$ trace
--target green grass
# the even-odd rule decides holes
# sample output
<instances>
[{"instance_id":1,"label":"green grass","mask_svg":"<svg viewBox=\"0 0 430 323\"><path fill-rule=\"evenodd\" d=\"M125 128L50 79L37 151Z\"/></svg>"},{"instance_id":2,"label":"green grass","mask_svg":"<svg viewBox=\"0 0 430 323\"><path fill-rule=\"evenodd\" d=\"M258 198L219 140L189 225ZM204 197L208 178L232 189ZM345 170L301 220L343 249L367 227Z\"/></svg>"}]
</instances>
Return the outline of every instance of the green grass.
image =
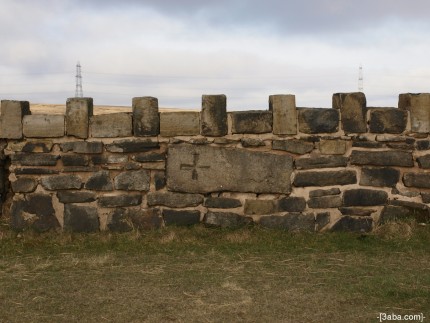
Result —
<instances>
[{"instance_id":1,"label":"green grass","mask_svg":"<svg viewBox=\"0 0 430 323\"><path fill-rule=\"evenodd\" d=\"M0 231L0 322L377 322L378 312L402 314L422 313L430 318L430 228L398 223L378 229L377 233L364 236L347 233L305 234L262 229L257 227L234 230L211 229L198 226L193 228L169 228L164 230L140 233L116 234L105 233L90 235L63 233L38 234L27 232L19 234L6 230Z\"/></svg>"}]
</instances>

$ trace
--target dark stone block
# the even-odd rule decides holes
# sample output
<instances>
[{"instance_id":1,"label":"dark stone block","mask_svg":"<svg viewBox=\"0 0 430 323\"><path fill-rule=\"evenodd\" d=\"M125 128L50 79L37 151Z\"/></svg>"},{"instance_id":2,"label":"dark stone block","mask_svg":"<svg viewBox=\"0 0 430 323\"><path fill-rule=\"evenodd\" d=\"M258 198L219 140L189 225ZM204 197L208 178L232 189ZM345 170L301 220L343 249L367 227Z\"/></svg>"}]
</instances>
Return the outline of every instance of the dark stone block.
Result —
<instances>
[{"instance_id":1,"label":"dark stone block","mask_svg":"<svg viewBox=\"0 0 430 323\"><path fill-rule=\"evenodd\" d=\"M49 153L51 150L53 145L52 142L27 142L23 147L21 150L22 152L29 153Z\"/></svg>"},{"instance_id":2,"label":"dark stone block","mask_svg":"<svg viewBox=\"0 0 430 323\"><path fill-rule=\"evenodd\" d=\"M364 189L353 189L344 191L343 202L344 206L370 206L383 205L387 203L388 198L388 194L384 191Z\"/></svg>"},{"instance_id":3,"label":"dark stone block","mask_svg":"<svg viewBox=\"0 0 430 323\"><path fill-rule=\"evenodd\" d=\"M153 97L136 97L132 99L133 123L133 134L138 137L143 136L155 136L159 135L160 131L160 120L158 103L158 99Z\"/></svg>"},{"instance_id":4,"label":"dark stone block","mask_svg":"<svg viewBox=\"0 0 430 323\"><path fill-rule=\"evenodd\" d=\"M340 207L339 210L343 215L360 216L370 216L378 210L373 209L357 207Z\"/></svg>"},{"instance_id":5,"label":"dark stone block","mask_svg":"<svg viewBox=\"0 0 430 323\"><path fill-rule=\"evenodd\" d=\"M389 187L394 187L398 183L400 176L400 171L396 169L387 167L375 168L377 167L362 167L361 174L360 185L366 186Z\"/></svg>"},{"instance_id":6,"label":"dark stone block","mask_svg":"<svg viewBox=\"0 0 430 323\"><path fill-rule=\"evenodd\" d=\"M220 208L224 209L241 207L242 205L241 201L237 199L232 198L218 197L208 197L210 198L206 198L204 202L204 206L210 208Z\"/></svg>"},{"instance_id":7,"label":"dark stone block","mask_svg":"<svg viewBox=\"0 0 430 323\"><path fill-rule=\"evenodd\" d=\"M411 203L413 204L404 203L406 204L390 205L384 207L379 220L380 223L386 223L392 221L400 221L404 220L413 219L420 223L430 223L430 215L428 206L417 203ZM401 202L408 202L406 201L398 201ZM389 202L394 202L393 200Z\"/></svg>"},{"instance_id":8,"label":"dark stone block","mask_svg":"<svg viewBox=\"0 0 430 323\"><path fill-rule=\"evenodd\" d=\"M200 211L194 210L174 210L164 209L163 212L163 218L166 226L172 225L181 226L189 226L197 224L200 222Z\"/></svg>"},{"instance_id":9,"label":"dark stone block","mask_svg":"<svg viewBox=\"0 0 430 323\"><path fill-rule=\"evenodd\" d=\"M55 175L53 176L45 177L41 179L41 184L45 190L61 190L76 189L80 189L82 185L82 180L79 176L75 175Z\"/></svg>"},{"instance_id":10,"label":"dark stone block","mask_svg":"<svg viewBox=\"0 0 430 323\"><path fill-rule=\"evenodd\" d=\"M326 157L301 158L295 160L295 165L297 169L306 169L320 168L324 168L347 167L348 158L341 156L328 156Z\"/></svg>"},{"instance_id":11,"label":"dark stone block","mask_svg":"<svg viewBox=\"0 0 430 323\"><path fill-rule=\"evenodd\" d=\"M273 121L272 117L272 113L268 111L243 111L239 112L232 112L230 113L232 121L232 134L241 133L256 133L254 134L263 133L268 133L272 132L272 125Z\"/></svg>"},{"instance_id":12,"label":"dark stone block","mask_svg":"<svg viewBox=\"0 0 430 323\"><path fill-rule=\"evenodd\" d=\"M251 217L246 217L235 213L227 212L208 212L204 217L203 221L207 226L211 226L225 228L235 228L240 227L251 224L253 221Z\"/></svg>"},{"instance_id":13,"label":"dark stone block","mask_svg":"<svg viewBox=\"0 0 430 323\"><path fill-rule=\"evenodd\" d=\"M226 135L228 130L227 123L226 100L226 95L202 95L202 109L200 117L201 117L201 129L200 133L204 136L222 136Z\"/></svg>"},{"instance_id":14,"label":"dark stone block","mask_svg":"<svg viewBox=\"0 0 430 323\"><path fill-rule=\"evenodd\" d=\"M73 204L65 204L64 211L64 231L81 232L86 233L99 231L99 219L97 209L96 207L75 205Z\"/></svg>"},{"instance_id":15,"label":"dark stone block","mask_svg":"<svg viewBox=\"0 0 430 323\"><path fill-rule=\"evenodd\" d=\"M420 168L426 169L430 169L430 155L425 155L417 158L417 162L418 162Z\"/></svg>"},{"instance_id":16,"label":"dark stone block","mask_svg":"<svg viewBox=\"0 0 430 323\"><path fill-rule=\"evenodd\" d=\"M140 139L135 139L133 140L121 140L115 141L111 144L106 144L106 150L110 152L132 153L137 152L145 152L150 150L159 148L159 143L155 141L148 139L144 140Z\"/></svg>"},{"instance_id":17,"label":"dark stone block","mask_svg":"<svg viewBox=\"0 0 430 323\"><path fill-rule=\"evenodd\" d=\"M275 229L281 229L291 231L315 231L315 217L313 213L309 214L294 213L290 213L290 214L279 216L272 215L268 216L261 216L259 223L264 227Z\"/></svg>"},{"instance_id":18,"label":"dark stone block","mask_svg":"<svg viewBox=\"0 0 430 323\"><path fill-rule=\"evenodd\" d=\"M398 134L403 132L406 128L407 123L408 115L407 111L394 108L385 108L381 109L372 109L370 113L369 128L370 132L375 133L387 133Z\"/></svg>"},{"instance_id":19,"label":"dark stone block","mask_svg":"<svg viewBox=\"0 0 430 323\"><path fill-rule=\"evenodd\" d=\"M119 207L136 206L141 204L142 202L142 195L140 194L122 194L118 195L106 195L99 197L98 201L100 206L103 207L109 208L110 207Z\"/></svg>"},{"instance_id":20,"label":"dark stone block","mask_svg":"<svg viewBox=\"0 0 430 323\"><path fill-rule=\"evenodd\" d=\"M165 161L166 159L166 155L165 153L149 152L150 153L145 153L137 154L133 159L137 162L150 162Z\"/></svg>"},{"instance_id":21,"label":"dark stone block","mask_svg":"<svg viewBox=\"0 0 430 323\"><path fill-rule=\"evenodd\" d=\"M302 197L284 197L278 201L278 211L285 212L301 212L305 210L306 206L306 200Z\"/></svg>"},{"instance_id":22,"label":"dark stone block","mask_svg":"<svg viewBox=\"0 0 430 323\"><path fill-rule=\"evenodd\" d=\"M54 166L57 164L57 160L61 157L58 155L56 155L40 153L35 154L29 153L31 154L23 153L16 153L18 154L11 155L11 158L12 164L16 164L24 166Z\"/></svg>"},{"instance_id":23,"label":"dark stone block","mask_svg":"<svg viewBox=\"0 0 430 323\"><path fill-rule=\"evenodd\" d=\"M99 169L98 167L90 166L67 166L63 168L63 172L65 173L72 172L95 172L99 171Z\"/></svg>"},{"instance_id":24,"label":"dark stone block","mask_svg":"<svg viewBox=\"0 0 430 323\"><path fill-rule=\"evenodd\" d=\"M16 168L15 170L15 174L18 175L32 175L36 174L43 175L54 174L58 174L59 172L59 171L54 169L38 168Z\"/></svg>"},{"instance_id":25,"label":"dark stone block","mask_svg":"<svg viewBox=\"0 0 430 323\"><path fill-rule=\"evenodd\" d=\"M133 227L129 220L127 216L127 210L123 208L116 208L109 214L108 219L107 227L109 231L116 232L128 232L133 230Z\"/></svg>"},{"instance_id":26,"label":"dark stone block","mask_svg":"<svg viewBox=\"0 0 430 323\"><path fill-rule=\"evenodd\" d=\"M297 173L294 180L294 184L296 187L319 186L325 186L342 185L355 184L357 181L356 172L351 170L343 170L339 171L313 171L301 172Z\"/></svg>"},{"instance_id":27,"label":"dark stone block","mask_svg":"<svg viewBox=\"0 0 430 323\"><path fill-rule=\"evenodd\" d=\"M411 172L409 173L404 173L403 178L404 185L407 187L428 188L430 188L430 173L415 173Z\"/></svg>"},{"instance_id":28,"label":"dark stone block","mask_svg":"<svg viewBox=\"0 0 430 323\"><path fill-rule=\"evenodd\" d=\"M108 155L95 155L91 157L91 160L94 165L98 165L105 164L103 165L110 164L123 164L128 162L128 156L126 155L115 154L112 154Z\"/></svg>"},{"instance_id":29,"label":"dark stone block","mask_svg":"<svg viewBox=\"0 0 430 323\"><path fill-rule=\"evenodd\" d=\"M380 142L369 141L353 140L352 145L353 147L366 148L384 148L385 146L385 144Z\"/></svg>"},{"instance_id":30,"label":"dark stone block","mask_svg":"<svg viewBox=\"0 0 430 323\"><path fill-rule=\"evenodd\" d=\"M11 182L12 191L15 193L27 193L34 192L38 184L36 180L32 178L25 177L21 177L16 180L17 181Z\"/></svg>"},{"instance_id":31,"label":"dark stone block","mask_svg":"<svg viewBox=\"0 0 430 323\"><path fill-rule=\"evenodd\" d=\"M63 152L69 152L71 151L75 153L86 154L95 154L102 153L103 151L103 144L102 142L90 141L92 142L84 141L76 141L74 142L69 142L63 143L60 145Z\"/></svg>"},{"instance_id":32,"label":"dark stone block","mask_svg":"<svg viewBox=\"0 0 430 323\"><path fill-rule=\"evenodd\" d=\"M169 192L150 192L147 196L147 201L149 206L154 206L161 205L169 207L177 208L190 207L197 206L203 203L203 196L198 194L188 194Z\"/></svg>"},{"instance_id":33,"label":"dark stone block","mask_svg":"<svg viewBox=\"0 0 430 323\"><path fill-rule=\"evenodd\" d=\"M333 108L340 110L341 114L341 118L342 128L345 132L350 133L362 133L366 132L367 128L366 119L366 111L367 113L366 104L367 106L365 94L360 92L356 92L354 93L339 93L333 94L332 101Z\"/></svg>"},{"instance_id":34,"label":"dark stone block","mask_svg":"<svg viewBox=\"0 0 430 323\"><path fill-rule=\"evenodd\" d=\"M257 215L275 213L277 212L277 204L275 200L251 200L247 199L245 202L244 211L245 214L250 215Z\"/></svg>"},{"instance_id":35,"label":"dark stone block","mask_svg":"<svg viewBox=\"0 0 430 323\"><path fill-rule=\"evenodd\" d=\"M146 170L139 170L135 171L128 171L121 173L115 177L114 181L115 189L119 190L136 191L149 191L150 183L150 172Z\"/></svg>"},{"instance_id":36,"label":"dark stone block","mask_svg":"<svg viewBox=\"0 0 430 323\"><path fill-rule=\"evenodd\" d=\"M385 145L389 148L401 150L413 150L414 148L414 144L410 144L403 142L391 142L393 143L388 143Z\"/></svg>"},{"instance_id":37,"label":"dark stone block","mask_svg":"<svg viewBox=\"0 0 430 323\"><path fill-rule=\"evenodd\" d=\"M327 225L330 223L330 219L331 217L329 212L320 212L322 213L317 213L315 217L316 231L320 231L321 230Z\"/></svg>"},{"instance_id":38,"label":"dark stone block","mask_svg":"<svg viewBox=\"0 0 430 323\"><path fill-rule=\"evenodd\" d=\"M83 203L92 202L96 200L96 196L95 193L91 192L75 191L61 191L56 194L58 198L61 203Z\"/></svg>"},{"instance_id":39,"label":"dark stone block","mask_svg":"<svg viewBox=\"0 0 430 323\"><path fill-rule=\"evenodd\" d=\"M340 197L341 196L322 196L324 197L320 197L310 198L307 203L308 203L309 208L319 208L317 209L326 208L336 208L341 206L342 205L342 201Z\"/></svg>"},{"instance_id":40,"label":"dark stone block","mask_svg":"<svg viewBox=\"0 0 430 323\"><path fill-rule=\"evenodd\" d=\"M161 171L159 172L155 172L154 177L154 182L156 191L158 191L162 189L166 186L166 181L165 172L161 172Z\"/></svg>"},{"instance_id":41,"label":"dark stone block","mask_svg":"<svg viewBox=\"0 0 430 323\"><path fill-rule=\"evenodd\" d=\"M64 166L87 166L89 162L88 158L87 156L79 155L62 155L61 158Z\"/></svg>"},{"instance_id":42,"label":"dark stone block","mask_svg":"<svg viewBox=\"0 0 430 323\"><path fill-rule=\"evenodd\" d=\"M309 192L309 197L312 198L327 196L338 195L340 194L340 189L338 188L333 188L331 189L320 189L314 190Z\"/></svg>"},{"instance_id":43,"label":"dark stone block","mask_svg":"<svg viewBox=\"0 0 430 323\"><path fill-rule=\"evenodd\" d=\"M430 193L421 192L421 195L423 203L430 203Z\"/></svg>"},{"instance_id":44,"label":"dark stone block","mask_svg":"<svg viewBox=\"0 0 430 323\"><path fill-rule=\"evenodd\" d=\"M143 230L150 230L159 229L163 226L163 221L160 210L156 208L151 208L149 209L128 209L127 215L130 220L132 224L134 229Z\"/></svg>"},{"instance_id":45,"label":"dark stone block","mask_svg":"<svg viewBox=\"0 0 430 323\"><path fill-rule=\"evenodd\" d=\"M241 140L241 144L244 148L253 147L262 147L266 145L262 139L252 138L242 138Z\"/></svg>"},{"instance_id":46,"label":"dark stone block","mask_svg":"<svg viewBox=\"0 0 430 323\"><path fill-rule=\"evenodd\" d=\"M273 140L272 145L272 149L277 150L282 150L290 152L296 154L305 154L311 152L314 148L314 143L301 140L291 139L293 140Z\"/></svg>"},{"instance_id":47,"label":"dark stone block","mask_svg":"<svg viewBox=\"0 0 430 323\"><path fill-rule=\"evenodd\" d=\"M419 150L429 150L430 148L430 140L420 140L416 142L417 148Z\"/></svg>"},{"instance_id":48,"label":"dark stone block","mask_svg":"<svg viewBox=\"0 0 430 323\"><path fill-rule=\"evenodd\" d=\"M392 150L384 151L360 151L354 150L351 154L350 160L352 164L357 165L363 165L386 166L414 167L413 157L411 152L401 151L390 151Z\"/></svg>"},{"instance_id":49,"label":"dark stone block","mask_svg":"<svg viewBox=\"0 0 430 323\"><path fill-rule=\"evenodd\" d=\"M85 188L90 190L103 191L109 191L113 190L113 185L108 171L101 171L94 174L90 177L85 185Z\"/></svg>"},{"instance_id":50,"label":"dark stone block","mask_svg":"<svg viewBox=\"0 0 430 323\"><path fill-rule=\"evenodd\" d=\"M305 133L313 134L320 133L333 133L338 131L339 119L339 114L338 110L334 109L314 108L298 108L299 115L298 119L299 123L299 131Z\"/></svg>"},{"instance_id":51,"label":"dark stone block","mask_svg":"<svg viewBox=\"0 0 430 323\"><path fill-rule=\"evenodd\" d=\"M370 232L372 229L373 219L370 217L362 217L364 218L358 217L357 217L346 216L342 217L332 226L331 231L337 232L341 231L354 232Z\"/></svg>"}]
</instances>

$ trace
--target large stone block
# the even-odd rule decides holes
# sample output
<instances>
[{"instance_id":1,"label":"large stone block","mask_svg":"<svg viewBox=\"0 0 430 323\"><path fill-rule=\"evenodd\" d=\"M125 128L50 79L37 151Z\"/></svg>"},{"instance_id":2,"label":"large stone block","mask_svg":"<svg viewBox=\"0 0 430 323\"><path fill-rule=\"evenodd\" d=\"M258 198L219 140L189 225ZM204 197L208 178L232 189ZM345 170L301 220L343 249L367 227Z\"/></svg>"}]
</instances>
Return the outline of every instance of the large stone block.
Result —
<instances>
[{"instance_id":1,"label":"large stone block","mask_svg":"<svg viewBox=\"0 0 430 323\"><path fill-rule=\"evenodd\" d=\"M291 213L286 215L279 215L261 216L259 223L264 227L275 229L282 229L290 231L315 231L315 218L314 214Z\"/></svg>"},{"instance_id":2,"label":"large stone block","mask_svg":"<svg viewBox=\"0 0 430 323\"><path fill-rule=\"evenodd\" d=\"M118 207L137 206L141 204L142 202L142 195L140 194L116 194L114 195L106 195L99 197L98 201L100 206L108 208L113 207Z\"/></svg>"},{"instance_id":3,"label":"large stone block","mask_svg":"<svg viewBox=\"0 0 430 323\"><path fill-rule=\"evenodd\" d=\"M428 155L421 156L417 158L417 161L420 168L426 169L430 169L430 154L426 154Z\"/></svg>"},{"instance_id":4,"label":"large stone block","mask_svg":"<svg viewBox=\"0 0 430 323\"><path fill-rule=\"evenodd\" d=\"M333 133L338 131L339 121L339 111L335 109L315 108L299 108L298 113L299 131L305 133L311 134L322 133Z\"/></svg>"},{"instance_id":5,"label":"large stone block","mask_svg":"<svg viewBox=\"0 0 430 323\"><path fill-rule=\"evenodd\" d=\"M278 202L278 211L283 212L301 212L305 210L306 208L306 200L302 197L283 197L285 198L281 198Z\"/></svg>"},{"instance_id":6,"label":"large stone block","mask_svg":"<svg viewBox=\"0 0 430 323\"><path fill-rule=\"evenodd\" d=\"M106 150L110 152L119 153L125 153L144 152L159 148L159 144L157 141L153 141L149 139L127 139L123 140L117 140L110 144L106 144Z\"/></svg>"},{"instance_id":7,"label":"large stone block","mask_svg":"<svg viewBox=\"0 0 430 323\"><path fill-rule=\"evenodd\" d=\"M63 165L64 166L88 166L89 162L89 160L88 156L83 155L71 154L65 154L67 155L62 155L61 158Z\"/></svg>"},{"instance_id":8,"label":"large stone block","mask_svg":"<svg viewBox=\"0 0 430 323\"><path fill-rule=\"evenodd\" d=\"M95 115L90 118L90 136L93 137L109 138L116 137L127 137L132 136L132 115L129 113L113 113L111 114Z\"/></svg>"},{"instance_id":9,"label":"large stone block","mask_svg":"<svg viewBox=\"0 0 430 323\"><path fill-rule=\"evenodd\" d=\"M160 119L159 112L158 99L153 97L136 97L132 99L133 123L133 132L134 136L157 136L160 132Z\"/></svg>"},{"instance_id":10,"label":"large stone block","mask_svg":"<svg viewBox=\"0 0 430 323\"><path fill-rule=\"evenodd\" d=\"M396 169L388 167L363 167L361 173L360 185L367 186L391 187L395 187L399 180L400 176L400 171Z\"/></svg>"},{"instance_id":11,"label":"large stone block","mask_svg":"<svg viewBox=\"0 0 430 323\"><path fill-rule=\"evenodd\" d=\"M22 101L2 100L1 103L0 129L0 137L10 139L21 139L23 136L23 125L22 120L25 115L30 115L30 105L28 101Z\"/></svg>"},{"instance_id":12,"label":"large stone block","mask_svg":"<svg viewBox=\"0 0 430 323\"><path fill-rule=\"evenodd\" d=\"M147 202L149 206L165 206L174 208L191 207L197 206L203 203L203 196L198 194L188 194L169 192L150 192L147 196Z\"/></svg>"},{"instance_id":13,"label":"large stone block","mask_svg":"<svg viewBox=\"0 0 430 323\"><path fill-rule=\"evenodd\" d=\"M379 219L379 223L385 223L394 221L398 221L414 219L420 223L430 223L430 215L428 206L424 205L420 205L414 206L413 205L399 206L388 205L384 207L384 208Z\"/></svg>"},{"instance_id":14,"label":"large stone block","mask_svg":"<svg viewBox=\"0 0 430 323\"><path fill-rule=\"evenodd\" d=\"M256 215L269 214L277 212L277 201L273 200L251 200L247 199L245 202L244 211L245 214L250 215Z\"/></svg>"},{"instance_id":15,"label":"large stone block","mask_svg":"<svg viewBox=\"0 0 430 323\"><path fill-rule=\"evenodd\" d=\"M247 225L253 222L251 217L246 217L235 213L227 212L208 212L204 217L203 221L205 225L210 226L225 228L235 228Z\"/></svg>"},{"instance_id":16,"label":"large stone block","mask_svg":"<svg viewBox=\"0 0 430 323\"><path fill-rule=\"evenodd\" d=\"M60 145L61 148L63 152L69 152L71 151L76 153L85 154L98 154L103 152L103 143L98 141L91 142L85 141L76 141L74 142L65 142Z\"/></svg>"},{"instance_id":17,"label":"large stone block","mask_svg":"<svg viewBox=\"0 0 430 323\"><path fill-rule=\"evenodd\" d=\"M356 172L352 170L341 170L339 171L316 171L298 172L295 177L294 182L295 187L321 186L344 185L353 184L357 182Z\"/></svg>"},{"instance_id":18,"label":"large stone block","mask_svg":"<svg viewBox=\"0 0 430 323\"><path fill-rule=\"evenodd\" d=\"M65 133L65 124L63 115L27 115L23 117L23 135L26 137L40 138L59 137L63 137Z\"/></svg>"},{"instance_id":19,"label":"large stone block","mask_svg":"<svg viewBox=\"0 0 430 323\"><path fill-rule=\"evenodd\" d=\"M408 173L404 173L403 178L404 185L407 187L428 188L430 188L430 173L426 173L406 172Z\"/></svg>"},{"instance_id":20,"label":"large stone block","mask_svg":"<svg viewBox=\"0 0 430 323\"><path fill-rule=\"evenodd\" d=\"M381 151L362 151L354 150L351 154L350 159L351 163L355 165L363 165L386 166L414 167L413 157L411 152L403 151L395 151L391 150Z\"/></svg>"},{"instance_id":21,"label":"large stone block","mask_svg":"<svg viewBox=\"0 0 430 323\"><path fill-rule=\"evenodd\" d=\"M200 222L200 211L194 210L174 210L164 209L163 212L163 218L166 226L174 225L177 226L189 226L197 224Z\"/></svg>"},{"instance_id":22,"label":"large stone block","mask_svg":"<svg viewBox=\"0 0 430 323\"><path fill-rule=\"evenodd\" d=\"M240 200L232 198L218 197L210 197L205 199L204 206L208 208L219 208L224 209L241 207L242 206L242 202Z\"/></svg>"},{"instance_id":23,"label":"large stone block","mask_svg":"<svg viewBox=\"0 0 430 323\"><path fill-rule=\"evenodd\" d=\"M348 158L340 156L324 156L322 157L318 157L304 158L296 159L294 163L297 169L305 169L322 168L326 168L347 167Z\"/></svg>"},{"instance_id":24,"label":"large stone block","mask_svg":"<svg viewBox=\"0 0 430 323\"><path fill-rule=\"evenodd\" d=\"M278 135L297 134L297 115L296 104L294 95L270 95L269 98L269 111L272 111L273 115L273 133Z\"/></svg>"},{"instance_id":25,"label":"large stone block","mask_svg":"<svg viewBox=\"0 0 430 323\"><path fill-rule=\"evenodd\" d=\"M28 193L33 192L36 188L38 183L35 179L28 177L20 177L15 181L11 182L11 187L13 192L16 193Z\"/></svg>"},{"instance_id":26,"label":"large stone block","mask_svg":"<svg viewBox=\"0 0 430 323\"><path fill-rule=\"evenodd\" d=\"M66 134L69 136L74 136L78 138L88 138L89 124L89 119L93 114L93 98L68 98L66 104L66 113L65 117L66 123Z\"/></svg>"},{"instance_id":27,"label":"large stone block","mask_svg":"<svg viewBox=\"0 0 430 323\"><path fill-rule=\"evenodd\" d=\"M67 231L78 232L82 232L86 233L99 231L99 221L98 212L96 207L70 204L65 204L64 211L64 230Z\"/></svg>"},{"instance_id":28,"label":"large stone block","mask_svg":"<svg viewBox=\"0 0 430 323\"><path fill-rule=\"evenodd\" d=\"M265 145L265 144L263 139L255 138L241 138L240 142L241 142L242 147L246 148L253 147L264 147Z\"/></svg>"},{"instance_id":29,"label":"large stone block","mask_svg":"<svg viewBox=\"0 0 430 323\"><path fill-rule=\"evenodd\" d=\"M343 202L343 206L370 206L385 205L388 199L388 195L386 191L363 189L352 189L344 191Z\"/></svg>"},{"instance_id":30,"label":"large stone block","mask_svg":"<svg viewBox=\"0 0 430 323\"><path fill-rule=\"evenodd\" d=\"M124 172L116 176L114 180L115 189L119 190L136 191L149 191L150 181L150 172L146 170L138 170L134 171L130 171Z\"/></svg>"},{"instance_id":31,"label":"large stone block","mask_svg":"<svg viewBox=\"0 0 430 323\"><path fill-rule=\"evenodd\" d=\"M314 148L314 144L315 143L302 140L294 139L290 139L292 140L273 140L272 145L272 149L277 150L281 150L289 152L296 154L305 154L311 152Z\"/></svg>"},{"instance_id":32,"label":"large stone block","mask_svg":"<svg viewBox=\"0 0 430 323\"><path fill-rule=\"evenodd\" d=\"M164 112L160 114L160 135L166 137L182 136L191 135L200 135L200 112L185 111L187 112Z\"/></svg>"},{"instance_id":33,"label":"large stone block","mask_svg":"<svg viewBox=\"0 0 430 323\"><path fill-rule=\"evenodd\" d=\"M109 191L113 190L113 185L108 171L99 171L101 172L94 173L87 181L85 185L85 188L90 190L101 191Z\"/></svg>"},{"instance_id":34,"label":"large stone block","mask_svg":"<svg viewBox=\"0 0 430 323\"><path fill-rule=\"evenodd\" d=\"M30 153L46 153L51 152L51 150L53 146L53 141L49 140L39 140L35 141L29 141L25 142L20 150L15 150L18 151Z\"/></svg>"},{"instance_id":35,"label":"large stone block","mask_svg":"<svg viewBox=\"0 0 430 323\"><path fill-rule=\"evenodd\" d=\"M321 153L321 154L328 155L342 155L346 153L346 150L347 146L346 141L342 140L322 140L318 143L318 147Z\"/></svg>"},{"instance_id":36,"label":"large stone block","mask_svg":"<svg viewBox=\"0 0 430 323\"><path fill-rule=\"evenodd\" d=\"M339 195L340 193L340 189L338 188L332 188L330 189L321 189L313 190L309 192L309 197L312 198L327 196Z\"/></svg>"},{"instance_id":37,"label":"large stone block","mask_svg":"<svg viewBox=\"0 0 430 323\"><path fill-rule=\"evenodd\" d=\"M61 190L76 189L80 189L82 185L82 180L79 176L75 175L53 175L55 176L50 176L42 178L41 180L41 184L45 190Z\"/></svg>"},{"instance_id":38,"label":"large stone block","mask_svg":"<svg viewBox=\"0 0 430 323\"><path fill-rule=\"evenodd\" d=\"M366 119L366 98L364 93L358 92L353 93L339 93L333 94L332 100L333 108L335 109L339 109L341 113L341 120L342 128L345 132L350 133L362 133L366 132L367 128Z\"/></svg>"},{"instance_id":39,"label":"large stone block","mask_svg":"<svg viewBox=\"0 0 430 323\"><path fill-rule=\"evenodd\" d=\"M370 112L369 131L373 133L387 133L398 134L404 132L406 128L408 119L408 115L407 111L395 108L382 108L380 109L372 109Z\"/></svg>"},{"instance_id":40,"label":"large stone block","mask_svg":"<svg viewBox=\"0 0 430 323\"><path fill-rule=\"evenodd\" d=\"M60 191L56 194L58 198L61 203L87 203L92 202L96 200L96 194L92 192L78 191Z\"/></svg>"},{"instance_id":41,"label":"large stone block","mask_svg":"<svg viewBox=\"0 0 430 323\"><path fill-rule=\"evenodd\" d=\"M289 193L291 189L290 177L292 172L292 157L284 155L277 155L269 153L214 147L180 144L170 146L168 150L167 165L167 187L173 191L195 193L205 193L223 191L249 192L260 193Z\"/></svg>"},{"instance_id":42,"label":"large stone block","mask_svg":"<svg viewBox=\"0 0 430 323\"><path fill-rule=\"evenodd\" d=\"M241 111L237 112L231 112L230 114L232 122L232 134L243 133L251 133L255 134L264 133L268 133L272 132L272 124L273 122L272 117L272 113L268 111Z\"/></svg>"},{"instance_id":43,"label":"large stone block","mask_svg":"<svg viewBox=\"0 0 430 323\"><path fill-rule=\"evenodd\" d=\"M338 232L338 231L345 232L360 232L364 233L372 231L373 221L371 217L362 217L343 216L332 226L331 231Z\"/></svg>"},{"instance_id":44,"label":"large stone block","mask_svg":"<svg viewBox=\"0 0 430 323\"><path fill-rule=\"evenodd\" d=\"M430 93L420 93L416 94L410 93L405 94L400 94L399 97L398 107L401 109L410 111L411 127L411 131L419 133L430 133Z\"/></svg>"},{"instance_id":45,"label":"large stone block","mask_svg":"<svg viewBox=\"0 0 430 323\"><path fill-rule=\"evenodd\" d=\"M18 153L17 154L11 155L11 160L13 164L16 164L24 166L54 166L58 163L57 162L60 157L59 155L55 155L42 153L38 154Z\"/></svg>"},{"instance_id":46,"label":"large stone block","mask_svg":"<svg viewBox=\"0 0 430 323\"><path fill-rule=\"evenodd\" d=\"M201 134L205 136L223 136L227 134L228 130L227 122L226 101L226 95L203 95L202 98L201 125Z\"/></svg>"},{"instance_id":47,"label":"large stone block","mask_svg":"<svg viewBox=\"0 0 430 323\"><path fill-rule=\"evenodd\" d=\"M327 196L311 198L308 200L308 204L309 208L325 209L326 208L337 208L342 206L342 201L340 197L341 196L332 195L334 196Z\"/></svg>"}]
</instances>

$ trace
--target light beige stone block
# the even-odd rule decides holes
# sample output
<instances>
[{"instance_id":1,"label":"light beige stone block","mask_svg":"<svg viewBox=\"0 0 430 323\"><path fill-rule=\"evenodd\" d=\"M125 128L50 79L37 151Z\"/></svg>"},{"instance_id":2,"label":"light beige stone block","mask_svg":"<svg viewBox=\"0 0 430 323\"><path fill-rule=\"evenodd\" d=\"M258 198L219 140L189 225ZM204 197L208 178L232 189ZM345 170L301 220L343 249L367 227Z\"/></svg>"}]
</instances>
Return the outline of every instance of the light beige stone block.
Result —
<instances>
[{"instance_id":1,"label":"light beige stone block","mask_svg":"<svg viewBox=\"0 0 430 323\"><path fill-rule=\"evenodd\" d=\"M36 138L48 138L63 137L65 132L65 117L62 115L28 115L23 117L23 133L25 137Z\"/></svg>"}]
</instances>

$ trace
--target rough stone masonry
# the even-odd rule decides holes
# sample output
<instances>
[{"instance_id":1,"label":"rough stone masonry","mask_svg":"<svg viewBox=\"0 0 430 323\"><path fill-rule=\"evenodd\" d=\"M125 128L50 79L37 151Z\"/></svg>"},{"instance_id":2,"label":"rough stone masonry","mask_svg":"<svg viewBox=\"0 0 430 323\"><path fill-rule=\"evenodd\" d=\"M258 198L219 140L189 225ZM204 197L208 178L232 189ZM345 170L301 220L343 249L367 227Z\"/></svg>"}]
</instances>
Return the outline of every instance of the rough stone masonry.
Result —
<instances>
[{"instance_id":1,"label":"rough stone masonry","mask_svg":"<svg viewBox=\"0 0 430 323\"><path fill-rule=\"evenodd\" d=\"M159 112L158 99L151 97L140 97L132 99L132 113L93 115L93 98L72 98L67 100L65 115L32 115L29 102L1 100L0 129L0 188L3 215L14 229L45 231L51 230L81 232L147 230L173 225L187 226L199 223L217 227L235 227L256 225L287 230L368 232L380 223L410 217L420 222L430 223L430 94L399 94L399 107L368 107L364 93L335 93L332 108L297 108L294 95L274 95L269 97L268 110L227 112L227 98L223 95L203 95L201 112Z\"/></svg>"}]
</instances>

